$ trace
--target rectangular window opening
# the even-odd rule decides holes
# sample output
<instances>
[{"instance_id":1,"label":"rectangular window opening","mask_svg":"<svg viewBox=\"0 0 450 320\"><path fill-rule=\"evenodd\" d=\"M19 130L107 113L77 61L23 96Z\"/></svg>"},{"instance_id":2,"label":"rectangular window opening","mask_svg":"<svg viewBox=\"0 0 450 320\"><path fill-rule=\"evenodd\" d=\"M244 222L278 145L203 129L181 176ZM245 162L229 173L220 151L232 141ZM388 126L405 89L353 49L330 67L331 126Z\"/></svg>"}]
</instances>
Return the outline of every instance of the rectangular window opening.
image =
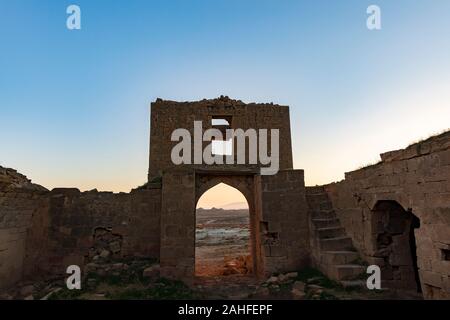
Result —
<instances>
[{"instance_id":1,"label":"rectangular window opening","mask_svg":"<svg viewBox=\"0 0 450 320\"><path fill-rule=\"evenodd\" d=\"M233 140L231 139L227 141L215 140L212 141L212 154L215 155L221 155L230 156L232 155L233 145Z\"/></svg>"},{"instance_id":2,"label":"rectangular window opening","mask_svg":"<svg viewBox=\"0 0 450 320\"><path fill-rule=\"evenodd\" d=\"M231 129L232 117L230 116L212 116L211 119L211 127L214 129L220 130L222 134L224 140L226 135L226 131L227 129Z\"/></svg>"},{"instance_id":3,"label":"rectangular window opening","mask_svg":"<svg viewBox=\"0 0 450 320\"><path fill-rule=\"evenodd\" d=\"M227 119L219 118L212 118L212 123L211 121L212 126L230 126L230 124L228 120Z\"/></svg>"}]
</instances>

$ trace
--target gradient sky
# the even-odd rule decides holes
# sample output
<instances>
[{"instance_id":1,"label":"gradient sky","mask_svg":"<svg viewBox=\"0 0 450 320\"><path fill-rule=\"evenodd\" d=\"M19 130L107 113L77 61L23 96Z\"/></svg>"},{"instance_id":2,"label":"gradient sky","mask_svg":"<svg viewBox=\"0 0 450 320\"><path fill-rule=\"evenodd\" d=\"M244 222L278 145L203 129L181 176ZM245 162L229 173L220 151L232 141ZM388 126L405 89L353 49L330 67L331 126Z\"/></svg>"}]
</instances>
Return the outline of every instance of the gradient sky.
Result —
<instances>
[{"instance_id":1,"label":"gradient sky","mask_svg":"<svg viewBox=\"0 0 450 320\"><path fill-rule=\"evenodd\" d=\"M0 165L15 168L46 188L73 186L86 190L96 188L100 190L126 191L145 182L148 165L149 104L158 97L174 100L195 100L225 95L248 102L273 102L290 106L295 168L303 168L308 186L342 179L345 172L378 160L379 153L404 147L414 141L450 127L450 0L344 1L264 1L260 0L120 1L82 0L76 1L34 0L0 1ZM380 5L382 14L382 31L369 31L366 27L366 7L371 4ZM71 31L66 28L66 7L72 3L81 6L82 30Z\"/></svg>"}]
</instances>

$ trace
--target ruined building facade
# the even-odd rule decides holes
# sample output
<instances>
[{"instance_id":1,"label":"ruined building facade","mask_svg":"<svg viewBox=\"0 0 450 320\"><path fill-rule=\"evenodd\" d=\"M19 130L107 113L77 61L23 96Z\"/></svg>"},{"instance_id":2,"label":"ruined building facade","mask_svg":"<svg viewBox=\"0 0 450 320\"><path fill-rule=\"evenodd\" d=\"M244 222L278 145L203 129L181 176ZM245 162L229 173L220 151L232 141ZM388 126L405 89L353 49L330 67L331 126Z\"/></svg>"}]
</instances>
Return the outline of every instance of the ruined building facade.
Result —
<instances>
[{"instance_id":1,"label":"ruined building facade","mask_svg":"<svg viewBox=\"0 0 450 320\"><path fill-rule=\"evenodd\" d=\"M0 288L7 288L22 280L32 280L65 273L67 266L74 264L82 266L104 249L118 257L153 257L160 260L161 276L189 280L194 276L195 256L195 211L198 200L204 192L221 182L236 188L245 196L249 207L253 269L256 276L266 276L272 273L296 270L313 265L329 276L347 285L360 279L368 264L376 264L382 269L382 286L421 291L426 299L450 299L450 132L445 133L401 150L382 154L380 163L346 174L345 180L324 186L305 187L303 170L293 170L289 107L270 104L248 104L225 97L216 99L194 102L154 101L151 108L150 163L147 184L128 193L115 193L62 188L48 190L33 183L14 170L0 167ZM203 129L280 129L279 170L276 175L261 175L261 165L225 164L218 165L194 164L173 165L170 152L177 142L170 139L174 129L183 128L194 134L193 121L202 121ZM225 120L225 124L213 125L216 119Z\"/></svg>"}]
</instances>

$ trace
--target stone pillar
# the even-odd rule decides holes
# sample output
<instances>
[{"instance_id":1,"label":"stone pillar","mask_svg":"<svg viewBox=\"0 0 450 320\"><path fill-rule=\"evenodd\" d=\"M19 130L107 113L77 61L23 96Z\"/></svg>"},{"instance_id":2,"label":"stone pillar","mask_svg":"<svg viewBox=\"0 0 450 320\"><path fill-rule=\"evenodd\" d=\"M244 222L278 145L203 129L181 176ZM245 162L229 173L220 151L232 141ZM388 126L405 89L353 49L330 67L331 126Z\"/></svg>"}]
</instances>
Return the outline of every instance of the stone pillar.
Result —
<instances>
[{"instance_id":1,"label":"stone pillar","mask_svg":"<svg viewBox=\"0 0 450 320\"><path fill-rule=\"evenodd\" d=\"M194 171L174 171L176 170L163 173L162 199L161 218L161 241L160 254L161 276L176 279L184 279L193 277L195 264L195 176Z\"/></svg>"},{"instance_id":2,"label":"stone pillar","mask_svg":"<svg viewBox=\"0 0 450 320\"><path fill-rule=\"evenodd\" d=\"M261 176L261 204L262 208L261 235L261 250L264 262L265 273L270 274L276 272L282 272L293 271L308 266L310 254L309 239L308 211L306 202L303 170L284 170L275 175L267 176Z\"/></svg>"}]
</instances>

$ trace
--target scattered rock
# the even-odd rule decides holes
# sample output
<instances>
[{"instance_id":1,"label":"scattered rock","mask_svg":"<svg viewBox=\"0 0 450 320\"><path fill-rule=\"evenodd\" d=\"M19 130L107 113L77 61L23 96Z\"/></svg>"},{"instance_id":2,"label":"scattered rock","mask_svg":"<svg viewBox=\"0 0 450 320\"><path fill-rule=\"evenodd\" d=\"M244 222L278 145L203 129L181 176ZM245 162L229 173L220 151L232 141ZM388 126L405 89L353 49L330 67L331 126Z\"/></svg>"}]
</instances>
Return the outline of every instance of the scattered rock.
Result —
<instances>
[{"instance_id":1,"label":"scattered rock","mask_svg":"<svg viewBox=\"0 0 450 320\"><path fill-rule=\"evenodd\" d=\"M292 288L296 290L303 291L305 290L305 284L303 282L299 281L295 281Z\"/></svg>"},{"instance_id":2,"label":"scattered rock","mask_svg":"<svg viewBox=\"0 0 450 320\"><path fill-rule=\"evenodd\" d=\"M102 250L100 254L100 257L106 259L104 258L108 258L110 255L110 251L106 250Z\"/></svg>"},{"instance_id":3,"label":"scattered rock","mask_svg":"<svg viewBox=\"0 0 450 320\"><path fill-rule=\"evenodd\" d=\"M279 285L275 284L274 284L270 286L270 290L271 289L275 291L279 291L280 289Z\"/></svg>"},{"instance_id":4,"label":"scattered rock","mask_svg":"<svg viewBox=\"0 0 450 320\"><path fill-rule=\"evenodd\" d=\"M228 297L229 299L234 300L244 300L249 298L249 295L246 293L238 293L236 294L230 294Z\"/></svg>"},{"instance_id":5,"label":"scattered rock","mask_svg":"<svg viewBox=\"0 0 450 320\"><path fill-rule=\"evenodd\" d=\"M308 285L308 289L317 291L318 290L323 290L323 287L318 285L313 284L309 284L311 285Z\"/></svg>"},{"instance_id":6,"label":"scattered rock","mask_svg":"<svg viewBox=\"0 0 450 320\"><path fill-rule=\"evenodd\" d=\"M252 267L252 265L251 256L240 256L236 257L231 257L233 258L226 257L224 260L224 270L222 273L223 275L238 274L246 274L251 273Z\"/></svg>"},{"instance_id":7,"label":"scattered rock","mask_svg":"<svg viewBox=\"0 0 450 320\"><path fill-rule=\"evenodd\" d=\"M97 227L94 232L94 241L93 250L100 254L101 257L104 251L109 251L109 255L110 253L116 254L120 253L123 239L121 235L113 233L111 228ZM105 258L107 257L102 257Z\"/></svg>"},{"instance_id":8,"label":"scattered rock","mask_svg":"<svg viewBox=\"0 0 450 320\"><path fill-rule=\"evenodd\" d=\"M271 284L277 283L278 281L278 277L274 276L271 276L266 282L266 283Z\"/></svg>"},{"instance_id":9,"label":"scattered rock","mask_svg":"<svg viewBox=\"0 0 450 320\"><path fill-rule=\"evenodd\" d=\"M124 269L125 265L124 263L116 263L112 265L112 270L116 270L120 271Z\"/></svg>"},{"instance_id":10,"label":"scattered rock","mask_svg":"<svg viewBox=\"0 0 450 320\"><path fill-rule=\"evenodd\" d=\"M297 288L293 288L291 291L291 292L293 299L298 300L302 300L304 299L306 295L304 291L296 289Z\"/></svg>"},{"instance_id":11,"label":"scattered rock","mask_svg":"<svg viewBox=\"0 0 450 320\"><path fill-rule=\"evenodd\" d=\"M289 272L291 273L284 274L280 274L277 276L272 276L265 282L268 284L277 284L290 283L294 281L294 277L295 279L298 275L298 273L296 272Z\"/></svg>"},{"instance_id":12,"label":"scattered rock","mask_svg":"<svg viewBox=\"0 0 450 320\"><path fill-rule=\"evenodd\" d=\"M115 254L119 253L121 250L121 246L119 242L118 241L114 241L109 244L109 246L112 252Z\"/></svg>"},{"instance_id":13,"label":"scattered rock","mask_svg":"<svg viewBox=\"0 0 450 320\"><path fill-rule=\"evenodd\" d=\"M298 274L297 272L289 272L291 273L287 273L285 276L290 279L295 278L299 275Z\"/></svg>"},{"instance_id":14,"label":"scattered rock","mask_svg":"<svg viewBox=\"0 0 450 320\"><path fill-rule=\"evenodd\" d=\"M46 295L42 298L40 299L43 300L47 300L54 294L62 290L62 288L57 288L51 291Z\"/></svg>"},{"instance_id":15,"label":"scattered rock","mask_svg":"<svg viewBox=\"0 0 450 320\"><path fill-rule=\"evenodd\" d=\"M278 277L278 282L282 283L283 282L286 280L287 280L287 278L284 274L280 274Z\"/></svg>"},{"instance_id":16,"label":"scattered rock","mask_svg":"<svg viewBox=\"0 0 450 320\"><path fill-rule=\"evenodd\" d=\"M314 277L307 280L308 285L309 284L312 284L317 283L324 278L320 277Z\"/></svg>"},{"instance_id":17,"label":"scattered rock","mask_svg":"<svg viewBox=\"0 0 450 320\"><path fill-rule=\"evenodd\" d=\"M132 259L126 260L121 259L116 261L111 255L109 259L104 259L98 256L98 261L88 263L84 266L83 273L83 288L93 292L102 294L105 292L100 292L96 289L101 287L102 283L109 281L109 276L122 276L124 280L128 281L128 275L135 277L136 272L143 272L144 266L147 266L145 274L151 277L159 277L159 273L160 266L155 264L152 259L142 259L136 260ZM44 300L48 300L53 295L61 290L65 287L65 276L54 276L42 281L39 281L33 284L26 282L18 283L16 287L4 292L0 292L0 300L7 300L22 299L33 300L37 299ZM96 294L95 299L106 298ZM127 269L133 273L131 274L126 273ZM106 250L106 252L111 253Z\"/></svg>"},{"instance_id":18,"label":"scattered rock","mask_svg":"<svg viewBox=\"0 0 450 320\"><path fill-rule=\"evenodd\" d=\"M12 295L5 293L0 295L0 300L13 300L14 297Z\"/></svg>"},{"instance_id":19,"label":"scattered rock","mask_svg":"<svg viewBox=\"0 0 450 320\"><path fill-rule=\"evenodd\" d=\"M153 265L143 270L143 277L146 278L154 278L159 277L160 273L160 266L158 265Z\"/></svg>"},{"instance_id":20,"label":"scattered rock","mask_svg":"<svg viewBox=\"0 0 450 320\"><path fill-rule=\"evenodd\" d=\"M96 271L98 267L99 266L95 263L89 263L85 265L85 269L84 267L86 273L95 272L96 272Z\"/></svg>"}]
</instances>

